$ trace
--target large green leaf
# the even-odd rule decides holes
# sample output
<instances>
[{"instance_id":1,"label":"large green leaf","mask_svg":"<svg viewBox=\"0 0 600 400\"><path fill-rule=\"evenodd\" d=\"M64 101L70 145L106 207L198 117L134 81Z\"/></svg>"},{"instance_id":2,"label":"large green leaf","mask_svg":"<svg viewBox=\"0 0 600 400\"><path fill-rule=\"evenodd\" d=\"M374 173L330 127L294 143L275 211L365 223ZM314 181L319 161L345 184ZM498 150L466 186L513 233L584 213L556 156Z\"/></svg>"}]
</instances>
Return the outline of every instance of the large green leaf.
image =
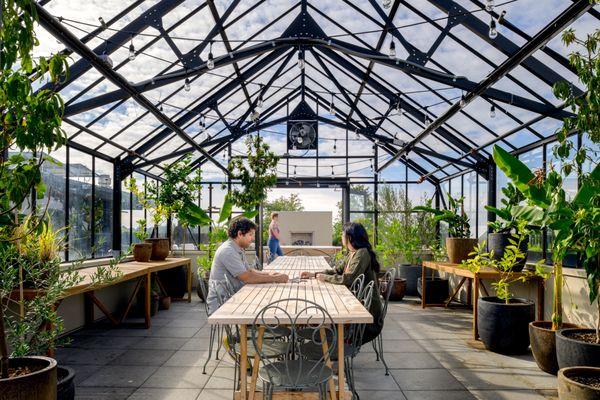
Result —
<instances>
[{"instance_id":1,"label":"large green leaf","mask_svg":"<svg viewBox=\"0 0 600 400\"><path fill-rule=\"evenodd\" d=\"M539 187L533 183L535 176L533 172L523 163L517 158L496 144L493 149L493 157L496 164L522 193L532 202L536 205L545 208L549 206L550 202L543 187Z\"/></svg>"},{"instance_id":2,"label":"large green leaf","mask_svg":"<svg viewBox=\"0 0 600 400\"><path fill-rule=\"evenodd\" d=\"M545 220L546 214L542 208L536 206L522 205L516 205L511 208L511 213L515 220L521 219L526 221L529 226L537 227L541 227L545 225Z\"/></svg>"},{"instance_id":3,"label":"large green leaf","mask_svg":"<svg viewBox=\"0 0 600 400\"><path fill-rule=\"evenodd\" d=\"M179 214L180 219L183 219L187 224L187 225L192 227L199 226L203 226L210 225L211 221L210 217L202 208L195 204L190 202L185 205L184 209L181 210Z\"/></svg>"},{"instance_id":4,"label":"large green leaf","mask_svg":"<svg viewBox=\"0 0 600 400\"><path fill-rule=\"evenodd\" d=\"M222 223L228 220L231 215L233 206L233 202L232 202L230 197L228 193L225 197L224 202L221 209L218 222Z\"/></svg>"},{"instance_id":5,"label":"large green leaf","mask_svg":"<svg viewBox=\"0 0 600 400\"><path fill-rule=\"evenodd\" d=\"M508 210L504 209L500 209L488 205L484 205L485 209L495 214L502 219L508 221L511 219L511 214Z\"/></svg>"},{"instance_id":6,"label":"large green leaf","mask_svg":"<svg viewBox=\"0 0 600 400\"><path fill-rule=\"evenodd\" d=\"M444 214L445 213L441 210L436 209L431 207L425 206L417 206L413 208L412 211L419 212L426 212L431 213L437 216L440 216Z\"/></svg>"},{"instance_id":7,"label":"large green leaf","mask_svg":"<svg viewBox=\"0 0 600 400\"><path fill-rule=\"evenodd\" d=\"M252 219L256 217L257 214L258 216L259 210L256 206L255 208L246 210L243 212L243 216L249 219Z\"/></svg>"},{"instance_id":8,"label":"large green leaf","mask_svg":"<svg viewBox=\"0 0 600 400\"><path fill-rule=\"evenodd\" d=\"M591 200L594 195L598 194L600 178L600 164L597 164L596 166L589 176L589 178L582 181L581 187L573 200L574 204L585 206Z\"/></svg>"}]
</instances>

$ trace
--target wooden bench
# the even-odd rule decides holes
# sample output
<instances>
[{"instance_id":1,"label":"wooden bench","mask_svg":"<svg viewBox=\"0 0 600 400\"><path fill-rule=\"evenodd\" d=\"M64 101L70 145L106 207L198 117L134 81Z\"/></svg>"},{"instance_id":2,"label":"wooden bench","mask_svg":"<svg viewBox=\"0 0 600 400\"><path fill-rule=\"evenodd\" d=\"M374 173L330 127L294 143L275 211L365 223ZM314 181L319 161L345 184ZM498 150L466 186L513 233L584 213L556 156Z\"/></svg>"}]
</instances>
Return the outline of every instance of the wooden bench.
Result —
<instances>
[{"instance_id":1,"label":"wooden bench","mask_svg":"<svg viewBox=\"0 0 600 400\"><path fill-rule=\"evenodd\" d=\"M422 264L422 287L421 300L422 308L429 306L439 306L448 307L449 305L456 296L467 279L469 283L467 294L468 301L470 302L472 293L473 321L473 339L477 340L479 337L477 325L478 319L478 309L477 302L481 288L487 297L489 294L487 289L482 281L483 279L498 280L501 276L498 271L490 268L482 268L479 272L475 272L463 267L459 264L444 262L424 261ZM426 268L451 274L462 278L450 297L443 304L427 304L425 300L426 298ZM538 276L529 277L527 278L537 281L537 303L538 319L543 320L544 300L544 279ZM526 277L525 273L513 273L513 278Z\"/></svg>"}]
</instances>

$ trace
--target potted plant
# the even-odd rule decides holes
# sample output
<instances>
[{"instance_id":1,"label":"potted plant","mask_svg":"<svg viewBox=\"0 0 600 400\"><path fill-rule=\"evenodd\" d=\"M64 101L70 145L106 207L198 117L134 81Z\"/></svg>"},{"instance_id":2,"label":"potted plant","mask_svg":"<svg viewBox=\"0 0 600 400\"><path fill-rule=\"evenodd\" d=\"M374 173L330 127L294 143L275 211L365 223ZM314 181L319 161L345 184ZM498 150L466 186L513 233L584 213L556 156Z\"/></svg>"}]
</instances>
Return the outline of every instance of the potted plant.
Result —
<instances>
[{"instance_id":1,"label":"potted plant","mask_svg":"<svg viewBox=\"0 0 600 400\"><path fill-rule=\"evenodd\" d=\"M449 279L439 277L437 271L432 270L430 275L426 277L426 296L425 303L434 304L439 304L443 303L447 300L450 286L449 283ZM446 251L437 241L430 247L431 255L431 259L434 261L444 261L446 258ZM417 281L417 288L418 296L422 298L422 281L423 277L420 276Z\"/></svg>"},{"instance_id":2,"label":"potted plant","mask_svg":"<svg viewBox=\"0 0 600 400\"><path fill-rule=\"evenodd\" d=\"M444 222L448 223L448 232L449 236L446 240L446 247L448 258L451 263L459 263L468 258L472 250L477 244L477 239L470 238L470 228L469 219L464 211L464 197L455 199L448 192L448 208L441 210L436 209L430 206L418 206L413 208L413 211L432 213L436 222Z\"/></svg>"},{"instance_id":3,"label":"potted plant","mask_svg":"<svg viewBox=\"0 0 600 400\"><path fill-rule=\"evenodd\" d=\"M138 227L134 234L140 243L135 243L133 246L133 256L135 261L142 262L147 262L150 260L152 252L152 244L144 242L148 235L147 232L147 225L145 219L141 219L137 221Z\"/></svg>"},{"instance_id":4,"label":"potted plant","mask_svg":"<svg viewBox=\"0 0 600 400\"><path fill-rule=\"evenodd\" d=\"M522 242L527 239L526 221L518 221L516 233L513 233L501 259L496 259L493 254L485 250L485 243L479 244L471 254L473 258L463 261L463 266L476 273L483 268L493 268L501 274L498 281L492 284L496 292L496 296L478 298L478 329L482 341L487 349L502 354L522 354L528 350L529 344L528 325L535 317L535 303L529 299L514 298L509 286L518 281L524 281L534 275L545 276L545 272L539 261L534 271L527 271L518 275L514 271L514 265L520 262L525 256L522 250Z\"/></svg>"},{"instance_id":5,"label":"potted plant","mask_svg":"<svg viewBox=\"0 0 600 400\"><path fill-rule=\"evenodd\" d=\"M404 223L398 219L394 218L387 222L385 228L381 232L377 249L381 257L383 264L387 267L394 267L403 257L404 252L409 245L406 244L404 239L408 236L405 232L411 227L406 227ZM394 283L394 287L390 295L390 300L401 301L405 294L414 296L416 294L416 282L421 270L420 266L417 268L410 265L402 264L398 267ZM385 273L381 273L382 277Z\"/></svg>"},{"instance_id":6,"label":"potted plant","mask_svg":"<svg viewBox=\"0 0 600 400\"><path fill-rule=\"evenodd\" d=\"M203 279L205 283L205 287L208 287L208 282L213 259L216 250L221 243L227 240L227 232L224 226L221 226L214 224L208 234L208 243L202 243L199 247L203 254L197 257L198 269L197 273L198 275L198 279ZM197 288L197 294L202 301L205 301L204 296L199 285Z\"/></svg>"},{"instance_id":7,"label":"potted plant","mask_svg":"<svg viewBox=\"0 0 600 400\"><path fill-rule=\"evenodd\" d=\"M496 221L489 221L487 225L491 228L492 232L487 234L487 242L488 250L496 259L500 260L503 256L504 250L509 244L514 232L517 227L517 219L512 211L514 207L518 206L525 198L521 192L510 182L507 186L501 189L505 197L501 201L503 205L502 209L486 205L485 209L495 214L497 218ZM522 241L522 245L521 252L525 255L521 261L514 266L515 272L519 272L524 268L527 258L529 237Z\"/></svg>"}]
</instances>

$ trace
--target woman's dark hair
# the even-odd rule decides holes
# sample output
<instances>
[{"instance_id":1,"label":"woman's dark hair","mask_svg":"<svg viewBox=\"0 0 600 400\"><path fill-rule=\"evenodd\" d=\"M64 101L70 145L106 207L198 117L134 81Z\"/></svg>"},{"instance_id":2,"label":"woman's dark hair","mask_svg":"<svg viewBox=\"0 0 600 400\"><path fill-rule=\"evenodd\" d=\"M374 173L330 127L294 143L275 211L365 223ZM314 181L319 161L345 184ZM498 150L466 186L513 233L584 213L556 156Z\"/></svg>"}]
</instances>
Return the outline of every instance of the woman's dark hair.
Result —
<instances>
[{"instance_id":1,"label":"woman's dark hair","mask_svg":"<svg viewBox=\"0 0 600 400\"><path fill-rule=\"evenodd\" d=\"M380 272L380 265L370 243L367 231L362 224L355 222L347 222L343 227L343 232L345 236L347 241L351 244L353 248L357 250L361 248L366 248L371 256L371 266L376 274Z\"/></svg>"},{"instance_id":2,"label":"woman's dark hair","mask_svg":"<svg viewBox=\"0 0 600 400\"><path fill-rule=\"evenodd\" d=\"M245 235L247 233L252 230L256 231L257 227L255 223L250 220L246 218L239 218L235 219L230 223L228 231L228 236L233 239L237 238L239 232Z\"/></svg>"}]
</instances>

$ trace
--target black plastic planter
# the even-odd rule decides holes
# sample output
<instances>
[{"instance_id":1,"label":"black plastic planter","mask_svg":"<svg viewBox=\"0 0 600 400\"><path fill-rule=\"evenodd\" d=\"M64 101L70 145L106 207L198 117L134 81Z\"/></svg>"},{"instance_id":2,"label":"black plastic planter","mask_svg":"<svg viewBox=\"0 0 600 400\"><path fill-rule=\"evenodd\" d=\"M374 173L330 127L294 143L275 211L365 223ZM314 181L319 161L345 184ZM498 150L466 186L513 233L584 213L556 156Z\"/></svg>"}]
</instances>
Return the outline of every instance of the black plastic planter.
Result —
<instances>
[{"instance_id":1,"label":"black plastic planter","mask_svg":"<svg viewBox=\"0 0 600 400\"><path fill-rule=\"evenodd\" d=\"M595 336L595 330L591 329L562 329L556 333L556 347L558 363L560 368L573 367L577 366L586 367L600 367L600 344L584 342L571 337L573 334L582 333L591 333Z\"/></svg>"},{"instance_id":2,"label":"black plastic planter","mask_svg":"<svg viewBox=\"0 0 600 400\"><path fill-rule=\"evenodd\" d=\"M511 299L508 304L503 300L496 297L482 297L478 299L478 308L479 312L477 325L480 337L485 346L488 350L503 354L522 354L528 351L529 344L529 339L528 324L534 320L535 312L535 305L533 301L515 298Z\"/></svg>"},{"instance_id":3,"label":"black plastic planter","mask_svg":"<svg viewBox=\"0 0 600 400\"><path fill-rule=\"evenodd\" d=\"M449 280L437 277L433 278L427 277L425 282L426 288L426 295L425 304L441 304L445 302L449 296ZM417 285L418 295L422 298L422 277L419 277Z\"/></svg>"},{"instance_id":4,"label":"black plastic planter","mask_svg":"<svg viewBox=\"0 0 600 400\"><path fill-rule=\"evenodd\" d=\"M409 296L418 296L417 283L418 279L422 274L422 266L418 265L406 264L402 264L398 269L398 278L406 279L406 289L405 294Z\"/></svg>"},{"instance_id":5,"label":"black plastic planter","mask_svg":"<svg viewBox=\"0 0 600 400\"><path fill-rule=\"evenodd\" d=\"M503 257L506 247L510 245L510 241L513 235L509 233L489 233L487 243L488 250L489 252L493 251L493 255L494 259L499 260ZM520 249L526 256L519 262L514 265L512 269L513 272L518 272L522 271L524 267L527 260L528 242L528 238L521 243Z\"/></svg>"}]
</instances>

